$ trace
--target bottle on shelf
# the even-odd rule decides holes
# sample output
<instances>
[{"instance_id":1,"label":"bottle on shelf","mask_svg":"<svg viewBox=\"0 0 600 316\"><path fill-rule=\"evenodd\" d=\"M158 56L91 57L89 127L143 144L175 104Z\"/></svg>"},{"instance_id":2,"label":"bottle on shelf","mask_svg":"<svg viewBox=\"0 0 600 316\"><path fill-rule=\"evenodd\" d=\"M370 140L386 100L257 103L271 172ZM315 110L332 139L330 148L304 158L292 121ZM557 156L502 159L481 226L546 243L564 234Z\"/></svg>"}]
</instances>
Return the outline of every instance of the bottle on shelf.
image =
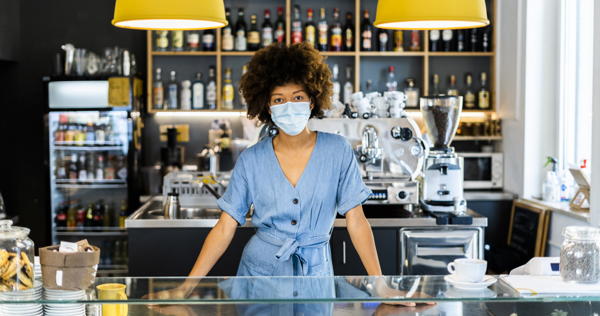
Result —
<instances>
[{"instance_id":1,"label":"bottle on shelf","mask_svg":"<svg viewBox=\"0 0 600 316\"><path fill-rule=\"evenodd\" d=\"M341 86L341 85L338 79L339 73L339 69L338 64L334 64L332 67L332 82L333 86L332 101L333 104L340 102Z\"/></svg>"},{"instance_id":2,"label":"bottle on shelf","mask_svg":"<svg viewBox=\"0 0 600 316\"><path fill-rule=\"evenodd\" d=\"M199 32L195 30L193 30L185 32L186 38L186 45L187 49L191 51L195 51L199 50L200 46L200 36Z\"/></svg>"},{"instance_id":3,"label":"bottle on shelf","mask_svg":"<svg viewBox=\"0 0 600 316\"><path fill-rule=\"evenodd\" d=\"M440 79L438 74L433 74L432 79L432 90L431 95L433 96L437 96L442 94L440 88Z\"/></svg>"},{"instance_id":4,"label":"bottle on shelf","mask_svg":"<svg viewBox=\"0 0 600 316\"><path fill-rule=\"evenodd\" d=\"M81 154L77 157L79 157L79 160L77 166L78 174L78 178L76 178L80 181L87 181L88 179L86 165L86 158L85 154Z\"/></svg>"},{"instance_id":5,"label":"bottle on shelf","mask_svg":"<svg viewBox=\"0 0 600 316\"><path fill-rule=\"evenodd\" d=\"M344 50L347 51L354 51L354 29L353 16L351 12L347 12L346 15L346 20L345 24L343 28L343 34Z\"/></svg>"},{"instance_id":6,"label":"bottle on shelf","mask_svg":"<svg viewBox=\"0 0 600 316\"><path fill-rule=\"evenodd\" d=\"M482 71L481 76L481 87L478 93L478 105L479 109L484 110L489 110L490 108L490 94L489 90L487 86L487 73Z\"/></svg>"},{"instance_id":7,"label":"bottle on shelf","mask_svg":"<svg viewBox=\"0 0 600 316\"><path fill-rule=\"evenodd\" d=\"M119 215L119 227L121 228L125 228L125 219L126 219L128 215L128 211L127 202L126 200L122 200L121 203Z\"/></svg>"},{"instance_id":8,"label":"bottle on shelf","mask_svg":"<svg viewBox=\"0 0 600 316\"><path fill-rule=\"evenodd\" d=\"M55 163L56 165L56 170L55 175L56 179L66 179L68 178L67 169L66 163L67 163L66 157L62 151L57 154Z\"/></svg>"},{"instance_id":9,"label":"bottle on shelf","mask_svg":"<svg viewBox=\"0 0 600 316\"><path fill-rule=\"evenodd\" d=\"M195 80L193 81L191 90L192 94L192 103L191 105L192 109L196 110L205 108L204 107L204 84L202 80L203 75L201 72L197 72L195 76Z\"/></svg>"},{"instance_id":10,"label":"bottle on shelf","mask_svg":"<svg viewBox=\"0 0 600 316\"><path fill-rule=\"evenodd\" d=\"M182 110L191 110L192 101L191 82L190 80L183 80L181 83L180 104L181 111Z\"/></svg>"},{"instance_id":11,"label":"bottle on shelf","mask_svg":"<svg viewBox=\"0 0 600 316\"><path fill-rule=\"evenodd\" d=\"M454 50L452 46L452 45L454 41L454 31L449 29L447 29L442 31L443 51L448 52Z\"/></svg>"},{"instance_id":12,"label":"bottle on shelf","mask_svg":"<svg viewBox=\"0 0 600 316\"><path fill-rule=\"evenodd\" d=\"M127 178L127 167L125 161L125 157L121 155L119 156L117 156L116 173L117 176L119 180L121 180L125 181Z\"/></svg>"},{"instance_id":13,"label":"bottle on shelf","mask_svg":"<svg viewBox=\"0 0 600 316\"><path fill-rule=\"evenodd\" d=\"M69 162L68 169L68 179L71 180L77 180L79 176L77 164L78 164L78 157L76 153L72 153L71 158Z\"/></svg>"},{"instance_id":14,"label":"bottle on shelf","mask_svg":"<svg viewBox=\"0 0 600 316\"><path fill-rule=\"evenodd\" d=\"M95 143L95 134L94 125L92 122L88 122L88 123L85 128L86 140L86 142L91 143Z\"/></svg>"},{"instance_id":15,"label":"bottle on shelf","mask_svg":"<svg viewBox=\"0 0 600 316\"><path fill-rule=\"evenodd\" d=\"M101 226L105 227L109 227L113 226L112 211L108 203L103 203L102 208L103 213L102 216L102 224Z\"/></svg>"},{"instance_id":16,"label":"bottle on shelf","mask_svg":"<svg viewBox=\"0 0 600 316\"><path fill-rule=\"evenodd\" d=\"M170 74L170 80L168 84L167 83L168 99L168 109L172 110L179 109L179 86L176 79L176 71L171 71Z\"/></svg>"},{"instance_id":17,"label":"bottle on shelf","mask_svg":"<svg viewBox=\"0 0 600 316\"><path fill-rule=\"evenodd\" d=\"M264 19L261 30L262 36L261 46L266 47L272 44L273 43L274 35L273 37L274 32L273 25L271 22L271 13L269 9L264 10Z\"/></svg>"},{"instance_id":18,"label":"bottle on shelf","mask_svg":"<svg viewBox=\"0 0 600 316\"><path fill-rule=\"evenodd\" d=\"M202 40L202 50L205 51L214 51L216 46L215 44L216 42L215 30L213 29L208 29L203 31Z\"/></svg>"},{"instance_id":19,"label":"bottle on shelf","mask_svg":"<svg viewBox=\"0 0 600 316\"><path fill-rule=\"evenodd\" d=\"M389 91L397 91L398 85L398 83L395 77L394 71L395 73L395 67L393 66L389 66L388 68L388 72L386 84L386 90Z\"/></svg>"},{"instance_id":20,"label":"bottle on shelf","mask_svg":"<svg viewBox=\"0 0 600 316\"><path fill-rule=\"evenodd\" d=\"M87 208L85 211L85 219L83 225L83 227L91 227L95 226L94 223L94 208L92 203L89 203Z\"/></svg>"},{"instance_id":21,"label":"bottle on shelf","mask_svg":"<svg viewBox=\"0 0 600 316\"><path fill-rule=\"evenodd\" d=\"M430 43L429 50L433 52L436 52L440 50L439 44L440 44L441 31L439 30L430 30L429 33Z\"/></svg>"},{"instance_id":22,"label":"bottle on shelf","mask_svg":"<svg viewBox=\"0 0 600 316\"><path fill-rule=\"evenodd\" d=\"M61 206L57 208L55 218L55 223L56 227L67 227L68 225L68 217L67 212L68 214L68 208L64 202Z\"/></svg>"},{"instance_id":23,"label":"bottle on shelf","mask_svg":"<svg viewBox=\"0 0 600 316\"><path fill-rule=\"evenodd\" d=\"M233 51L234 49L234 43L235 41L232 27L233 27L232 21L231 18L231 9L228 7L225 9L226 19L228 23L225 27L222 28L221 46L223 51Z\"/></svg>"},{"instance_id":24,"label":"bottle on shelf","mask_svg":"<svg viewBox=\"0 0 600 316\"><path fill-rule=\"evenodd\" d=\"M94 156L96 155L92 152L91 152L86 155L86 167L85 165L86 170L87 180L90 181L96 180L95 179L96 170L95 165L96 159Z\"/></svg>"},{"instance_id":25,"label":"bottle on shelf","mask_svg":"<svg viewBox=\"0 0 600 316\"><path fill-rule=\"evenodd\" d=\"M247 26L244 17L244 8L238 8L238 17L235 28L235 51L247 51L247 37L246 39L247 31Z\"/></svg>"},{"instance_id":26,"label":"bottle on shelf","mask_svg":"<svg viewBox=\"0 0 600 316\"><path fill-rule=\"evenodd\" d=\"M160 68L156 68L155 71L155 77L153 83L153 108L157 110L163 109L164 107L164 88L162 80L162 73L161 75L162 69Z\"/></svg>"},{"instance_id":27,"label":"bottle on shelf","mask_svg":"<svg viewBox=\"0 0 600 316\"><path fill-rule=\"evenodd\" d=\"M285 43L285 20L283 16L283 7L278 7L277 10L277 19L275 23L274 39L278 44L282 44Z\"/></svg>"},{"instance_id":28,"label":"bottle on shelf","mask_svg":"<svg viewBox=\"0 0 600 316\"><path fill-rule=\"evenodd\" d=\"M301 43L303 40L303 30L302 23L300 15L300 6L296 4L295 6L294 4L293 14L293 18L291 26L291 42L292 44Z\"/></svg>"},{"instance_id":29,"label":"bottle on shelf","mask_svg":"<svg viewBox=\"0 0 600 316\"><path fill-rule=\"evenodd\" d=\"M247 103L243 96L241 89L238 89L239 98L242 109L247 109ZM242 67L241 76L242 77L246 74L248 69L248 65L246 64L245 63Z\"/></svg>"},{"instance_id":30,"label":"bottle on shelf","mask_svg":"<svg viewBox=\"0 0 600 316\"><path fill-rule=\"evenodd\" d=\"M69 204L67 212L67 222L66 226L70 228L73 228L77 226L77 216L78 208L79 208L75 201L70 201Z\"/></svg>"},{"instance_id":31,"label":"bottle on shelf","mask_svg":"<svg viewBox=\"0 0 600 316\"><path fill-rule=\"evenodd\" d=\"M476 106L475 101L475 95L473 91L472 86L473 81L471 73L467 73L465 76L465 90L463 94L464 96L464 107L467 109L475 109Z\"/></svg>"},{"instance_id":32,"label":"bottle on shelf","mask_svg":"<svg viewBox=\"0 0 600 316\"><path fill-rule=\"evenodd\" d=\"M116 178L116 173L115 169L114 164L115 157L112 155L111 154L108 158L106 166L104 170L104 175L106 180L115 180Z\"/></svg>"},{"instance_id":33,"label":"bottle on shelf","mask_svg":"<svg viewBox=\"0 0 600 316\"><path fill-rule=\"evenodd\" d=\"M343 51L343 35L342 26L340 20L340 12L338 8L334 8L333 13L333 22L331 26L330 33L331 33L330 38L330 51Z\"/></svg>"},{"instance_id":34,"label":"bottle on shelf","mask_svg":"<svg viewBox=\"0 0 600 316\"><path fill-rule=\"evenodd\" d=\"M247 45L247 49L250 51L255 51L259 49L261 44L260 35L257 24L257 17L254 13L251 16L250 22L251 20L250 28L248 32Z\"/></svg>"},{"instance_id":35,"label":"bottle on shelf","mask_svg":"<svg viewBox=\"0 0 600 316\"><path fill-rule=\"evenodd\" d=\"M411 108L418 108L419 106L419 88L416 87L416 83L414 78L407 78L406 81L406 86L404 90L404 91L406 98L406 107Z\"/></svg>"},{"instance_id":36,"label":"bottle on shelf","mask_svg":"<svg viewBox=\"0 0 600 316\"><path fill-rule=\"evenodd\" d=\"M326 13L325 8L320 8L320 18L318 24L318 44L317 46L319 51L327 51L328 49L328 26L326 18Z\"/></svg>"},{"instance_id":37,"label":"bottle on shelf","mask_svg":"<svg viewBox=\"0 0 600 316\"><path fill-rule=\"evenodd\" d=\"M169 48L169 31L161 30L163 31L155 31L155 50L158 51L167 51Z\"/></svg>"},{"instance_id":38,"label":"bottle on shelf","mask_svg":"<svg viewBox=\"0 0 600 316\"><path fill-rule=\"evenodd\" d=\"M490 52L491 50L491 44L490 46L491 40L491 26L487 26L482 29L481 44L481 51L486 52Z\"/></svg>"},{"instance_id":39,"label":"bottle on shelf","mask_svg":"<svg viewBox=\"0 0 600 316\"><path fill-rule=\"evenodd\" d=\"M343 100L344 104L350 104L352 96L354 92L354 90L352 82L352 69L349 65L346 68L346 84L345 82L344 87Z\"/></svg>"},{"instance_id":40,"label":"bottle on shelf","mask_svg":"<svg viewBox=\"0 0 600 316\"><path fill-rule=\"evenodd\" d=\"M380 28L378 28L377 31L377 50L380 51L388 51L389 35L388 30Z\"/></svg>"},{"instance_id":41,"label":"bottle on shelf","mask_svg":"<svg viewBox=\"0 0 600 316\"><path fill-rule=\"evenodd\" d=\"M457 83L456 76L454 75L450 75L449 80L449 86L447 90L447 95L452 96L459 96L459 92L457 87L456 86L456 81Z\"/></svg>"},{"instance_id":42,"label":"bottle on shelf","mask_svg":"<svg viewBox=\"0 0 600 316\"><path fill-rule=\"evenodd\" d=\"M364 10L363 15L363 20L361 24L361 50L365 51L369 51L373 50L373 27L370 20L369 16L369 12L368 10Z\"/></svg>"},{"instance_id":43,"label":"bottle on shelf","mask_svg":"<svg viewBox=\"0 0 600 316\"><path fill-rule=\"evenodd\" d=\"M97 161L96 165L95 176L97 180L103 180L105 179L104 172L105 167L104 160L104 156L103 154L99 154L97 157Z\"/></svg>"},{"instance_id":44,"label":"bottle on shelf","mask_svg":"<svg viewBox=\"0 0 600 316\"><path fill-rule=\"evenodd\" d=\"M470 29L469 31L468 29L469 35L469 47L470 51L475 52L479 50L478 44L478 33L477 29Z\"/></svg>"},{"instance_id":45,"label":"bottle on shelf","mask_svg":"<svg viewBox=\"0 0 600 316\"><path fill-rule=\"evenodd\" d=\"M312 47L316 48L316 28L315 24L313 20L313 9L309 8L308 10L307 8L307 19L304 26L304 41L310 45Z\"/></svg>"},{"instance_id":46,"label":"bottle on shelf","mask_svg":"<svg viewBox=\"0 0 600 316\"><path fill-rule=\"evenodd\" d=\"M215 68L214 66L210 66L209 71L209 77L208 82L206 88L206 100L208 108L208 109L212 110L216 109L217 105L217 101L216 80L216 75Z\"/></svg>"},{"instance_id":47,"label":"bottle on shelf","mask_svg":"<svg viewBox=\"0 0 600 316\"><path fill-rule=\"evenodd\" d=\"M404 50L404 32L401 30L394 30L394 46L393 50L397 52L403 52Z\"/></svg>"},{"instance_id":48,"label":"bottle on shelf","mask_svg":"<svg viewBox=\"0 0 600 316\"><path fill-rule=\"evenodd\" d=\"M228 67L225 70L222 96L223 94L223 109L228 110L232 110L233 108L234 99L235 91L232 81L232 69Z\"/></svg>"},{"instance_id":49,"label":"bottle on shelf","mask_svg":"<svg viewBox=\"0 0 600 316\"><path fill-rule=\"evenodd\" d=\"M172 50L175 51L183 51L184 43L183 35L183 31L181 30L172 30L174 31L170 31L171 35L171 40Z\"/></svg>"},{"instance_id":50,"label":"bottle on shelf","mask_svg":"<svg viewBox=\"0 0 600 316\"><path fill-rule=\"evenodd\" d=\"M94 210L92 224L93 227L102 227L103 225L104 207L104 203L102 200L98 201L94 208Z\"/></svg>"},{"instance_id":51,"label":"bottle on shelf","mask_svg":"<svg viewBox=\"0 0 600 316\"><path fill-rule=\"evenodd\" d=\"M461 52L467 51L466 50L465 35L466 31L464 30L457 30L456 33L456 51Z\"/></svg>"},{"instance_id":52,"label":"bottle on shelf","mask_svg":"<svg viewBox=\"0 0 600 316\"><path fill-rule=\"evenodd\" d=\"M412 29L411 34L410 51L421 51L421 38L420 31L414 30L413 30Z\"/></svg>"}]
</instances>

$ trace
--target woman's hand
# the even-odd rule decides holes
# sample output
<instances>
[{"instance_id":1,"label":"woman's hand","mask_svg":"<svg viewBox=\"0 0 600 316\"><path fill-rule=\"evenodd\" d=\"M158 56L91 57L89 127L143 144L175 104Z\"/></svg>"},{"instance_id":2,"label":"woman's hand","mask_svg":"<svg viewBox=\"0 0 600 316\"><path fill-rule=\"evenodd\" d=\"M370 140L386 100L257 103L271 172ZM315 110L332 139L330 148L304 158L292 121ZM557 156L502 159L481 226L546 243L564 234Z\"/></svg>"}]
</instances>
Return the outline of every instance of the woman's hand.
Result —
<instances>
[{"instance_id":1,"label":"woman's hand","mask_svg":"<svg viewBox=\"0 0 600 316\"><path fill-rule=\"evenodd\" d=\"M411 293L411 291L404 291L393 288L388 285L384 277L377 277L374 283L374 287L372 295L377 297L394 299L395 298L406 298L406 297L419 299L424 298L432 298L426 294L421 292L417 292ZM409 307L413 307L419 304L434 305L434 302L421 302L399 301L383 301L384 304L391 305L400 305Z\"/></svg>"}]
</instances>

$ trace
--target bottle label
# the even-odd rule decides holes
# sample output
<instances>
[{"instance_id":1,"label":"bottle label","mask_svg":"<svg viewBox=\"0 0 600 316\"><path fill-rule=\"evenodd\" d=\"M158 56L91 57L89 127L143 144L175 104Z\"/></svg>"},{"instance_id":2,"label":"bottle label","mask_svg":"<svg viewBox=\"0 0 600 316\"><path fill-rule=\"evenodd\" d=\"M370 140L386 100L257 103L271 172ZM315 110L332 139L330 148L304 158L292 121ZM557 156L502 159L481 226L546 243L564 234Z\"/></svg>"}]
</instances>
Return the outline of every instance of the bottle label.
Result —
<instances>
[{"instance_id":1,"label":"bottle label","mask_svg":"<svg viewBox=\"0 0 600 316\"><path fill-rule=\"evenodd\" d=\"M232 51L234 48L234 38L231 32L231 29L228 28L223 31L222 45L222 49L225 51Z\"/></svg>"},{"instance_id":2,"label":"bottle label","mask_svg":"<svg viewBox=\"0 0 600 316\"><path fill-rule=\"evenodd\" d=\"M204 107L204 88L203 84L199 83L197 83L193 85L192 90L193 98L192 103L192 107L195 109L200 109Z\"/></svg>"},{"instance_id":3,"label":"bottle label","mask_svg":"<svg viewBox=\"0 0 600 316\"><path fill-rule=\"evenodd\" d=\"M170 84L168 89L169 95L169 103L168 105L170 109L177 109L178 107L178 101L177 92L178 88L177 85L173 84L171 86Z\"/></svg>"},{"instance_id":4,"label":"bottle label","mask_svg":"<svg viewBox=\"0 0 600 316\"><path fill-rule=\"evenodd\" d=\"M205 48L206 49L213 49L215 40L214 35L210 33L206 34L203 34L202 41Z\"/></svg>"},{"instance_id":5,"label":"bottle label","mask_svg":"<svg viewBox=\"0 0 600 316\"><path fill-rule=\"evenodd\" d=\"M319 33L319 44L323 46L327 45L328 42L327 25L326 23L319 23L318 29Z\"/></svg>"},{"instance_id":6,"label":"bottle label","mask_svg":"<svg viewBox=\"0 0 600 316\"><path fill-rule=\"evenodd\" d=\"M174 48L182 48L183 46L183 31L173 31L173 40L172 38Z\"/></svg>"},{"instance_id":7,"label":"bottle label","mask_svg":"<svg viewBox=\"0 0 600 316\"><path fill-rule=\"evenodd\" d=\"M181 94L181 109L183 110L187 110L191 109L191 97L192 99L191 90L188 88L184 88L186 89L182 89Z\"/></svg>"},{"instance_id":8,"label":"bottle label","mask_svg":"<svg viewBox=\"0 0 600 316\"><path fill-rule=\"evenodd\" d=\"M302 34L302 29L301 22L299 21L294 21L292 25L292 33L291 35L293 44L297 43L301 43L303 41Z\"/></svg>"},{"instance_id":9,"label":"bottle label","mask_svg":"<svg viewBox=\"0 0 600 316\"><path fill-rule=\"evenodd\" d=\"M430 40L433 41L438 41L440 38L440 30L431 30L430 33Z\"/></svg>"},{"instance_id":10,"label":"bottle label","mask_svg":"<svg viewBox=\"0 0 600 316\"><path fill-rule=\"evenodd\" d=\"M411 50L416 51L420 50L420 35L419 31L412 31L411 34Z\"/></svg>"},{"instance_id":11,"label":"bottle label","mask_svg":"<svg viewBox=\"0 0 600 316\"><path fill-rule=\"evenodd\" d=\"M340 50L342 46L342 30L339 28L333 28L332 31L331 40L331 44L332 48Z\"/></svg>"},{"instance_id":12,"label":"bottle label","mask_svg":"<svg viewBox=\"0 0 600 316\"><path fill-rule=\"evenodd\" d=\"M409 107L416 107L418 106L418 102L419 96L418 91L414 90L409 90L411 91L405 91L406 97L407 97L406 101L406 105Z\"/></svg>"},{"instance_id":13,"label":"bottle label","mask_svg":"<svg viewBox=\"0 0 600 316\"><path fill-rule=\"evenodd\" d=\"M451 41L453 37L453 31L451 30L444 30L442 33L442 37L443 41Z\"/></svg>"},{"instance_id":14,"label":"bottle label","mask_svg":"<svg viewBox=\"0 0 600 316\"><path fill-rule=\"evenodd\" d=\"M216 104L216 87L214 83L210 83L207 88L206 95L208 105L213 106Z\"/></svg>"},{"instance_id":15,"label":"bottle label","mask_svg":"<svg viewBox=\"0 0 600 316\"><path fill-rule=\"evenodd\" d=\"M246 39L245 32L244 30L240 30L236 32L235 45L235 49L239 51L246 51L247 49L247 43Z\"/></svg>"},{"instance_id":16,"label":"bottle label","mask_svg":"<svg viewBox=\"0 0 600 316\"><path fill-rule=\"evenodd\" d=\"M371 31L367 30L362 32L363 43L363 47L366 49L370 49L371 47L371 40L372 36Z\"/></svg>"},{"instance_id":17,"label":"bottle label","mask_svg":"<svg viewBox=\"0 0 600 316\"><path fill-rule=\"evenodd\" d=\"M168 48L168 40L166 36L161 36L157 38L156 44L157 48L164 49Z\"/></svg>"},{"instance_id":18,"label":"bottle label","mask_svg":"<svg viewBox=\"0 0 600 316\"><path fill-rule=\"evenodd\" d=\"M283 29L279 29L279 27L275 32L275 37L277 41L277 43L283 43L285 40L285 31Z\"/></svg>"},{"instance_id":19,"label":"bottle label","mask_svg":"<svg viewBox=\"0 0 600 316\"><path fill-rule=\"evenodd\" d=\"M164 100L164 91L162 87L163 86L159 87L154 87L153 92L154 99L153 100L155 108L162 108Z\"/></svg>"},{"instance_id":20,"label":"bottle label","mask_svg":"<svg viewBox=\"0 0 600 316\"><path fill-rule=\"evenodd\" d=\"M403 42L403 37L404 35L402 31L394 31L394 51L404 51Z\"/></svg>"},{"instance_id":21,"label":"bottle label","mask_svg":"<svg viewBox=\"0 0 600 316\"><path fill-rule=\"evenodd\" d=\"M479 94L479 107L482 109L487 109L490 107L489 104L489 92L487 91L480 91Z\"/></svg>"},{"instance_id":22,"label":"bottle label","mask_svg":"<svg viewBox=\"0 0 600 316\"><path fill-rule=\"evenodd\" d=\"M187 43L188 47L193 48L197 48L199 47L199 43L200 37L199 39L199 34L195 32L193 32L187 34Z\"/></svg>"},{"instance_id":23,"label":"bottle label","mask_svg":"<svg viewBox=\"0 0 600 316\"><path fill-rule=\"evenodd\" d=\"M385 49L386 46L388 41L388 36L387 32L381 32L379 35L379 39L380 47L383 49Z\"/></svg>"},{"instance_id":24,"label":"bottle label","mask_svg":"<svg viewBox=\"0 0 600 316\"><path fill-rule=\"evenodd\" d=\"M345 44L347 49L350 50L352 49L354 43L353 32L350 28L347 28L345 34L345 39L346 37Z\"/></svg>"},{"instance_id":25,"label":"bottle label","mask_svg":"<svg viewBox=\"0 0 600 316\"><path fill-rule=\"evenodd\" d=\"M468 108L474 108L475 106L475 95L471 92L467 92L465 95L465 107Z\"/></svg>"},{"instance_id":26,"label":"bottle label","mask_svg":"<svg viewBox=\"0 0 600 316\"><path fill-rule=\"evenodd\" d=\"M248 34L248 40L247 40L249 44L253 44L256 45L260 43L260 33L257 31L250 31Z\"/></svg>"},{"instance_id":27,"label":"bottle label","mask_svg":"<svg viewBox=\"0 0 600 316\"><path fill-rule=\"evenodd\" d=\"M316 42L316 31L315 26L311 25L307 25L305 30L306 42L314 46Z\"/></svg>"},{"instance_id":28,"label":"bottle label","mask_svg":"<svg viewBox=\"0 0 600 316\"><path fill-rule=\"evenodd\" d=\"M271 45L273 41L273 29L270 27L266 27L262 29L262 46L265 47Z\"/></svg>"}]
</instances>

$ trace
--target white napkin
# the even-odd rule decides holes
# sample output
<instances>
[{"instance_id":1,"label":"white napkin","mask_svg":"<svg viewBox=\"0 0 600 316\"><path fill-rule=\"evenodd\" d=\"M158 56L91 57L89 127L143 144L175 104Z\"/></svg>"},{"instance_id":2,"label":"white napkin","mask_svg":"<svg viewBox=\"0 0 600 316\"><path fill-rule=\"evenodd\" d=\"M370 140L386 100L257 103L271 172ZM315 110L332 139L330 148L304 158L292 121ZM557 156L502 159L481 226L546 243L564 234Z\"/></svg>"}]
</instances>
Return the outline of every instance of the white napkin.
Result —
<instances>
[{"instance_id":1,"label":"white napkin","mask_svg":"<svg viewBox=\"0 0 600 316\"><path fill-rule=\"evenodd\" d=\"M579 294L583 295L590 294L596 294L600 293L600 283L592 284L582 284L566 282L563 282L560 276L539 276L517 275L511 275L500 278L521 294L524 295L540 295L563 294Z\"/></svg>"}]
</instances>

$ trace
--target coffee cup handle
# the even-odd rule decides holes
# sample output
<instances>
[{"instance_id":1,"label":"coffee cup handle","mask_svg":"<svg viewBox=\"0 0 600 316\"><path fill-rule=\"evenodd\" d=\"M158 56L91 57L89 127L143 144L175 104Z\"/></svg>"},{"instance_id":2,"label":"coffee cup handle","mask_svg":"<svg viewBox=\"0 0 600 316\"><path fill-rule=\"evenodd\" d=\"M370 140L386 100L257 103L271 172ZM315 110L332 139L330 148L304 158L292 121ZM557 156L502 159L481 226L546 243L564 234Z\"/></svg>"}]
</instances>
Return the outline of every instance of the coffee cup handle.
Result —
<instances>
[{"instance_id":1,"label":"coffee cup handle","mask_svg":"<svg viewBox=\"0 0 600 316\"><path fill-rule=\"evenodd\" d=\"M449 264L448 262L447 269L450 274L454 274L456 271L455 267L455 263L454 262L450 262Z\"/></svg>"},{"instance_id":2,"label":"coffee cup handle","mask_svg":"<svg viewBox=\"0 0 600 316\"><path fill-rule=\"evenodd\" d=\"M128 314L128 304L119 304L120 311L119 316L127 316ZM128 298L126 294L122 292L119 292L118 295L120 300L127 300Z\"/></svg>"}]
</instances>

